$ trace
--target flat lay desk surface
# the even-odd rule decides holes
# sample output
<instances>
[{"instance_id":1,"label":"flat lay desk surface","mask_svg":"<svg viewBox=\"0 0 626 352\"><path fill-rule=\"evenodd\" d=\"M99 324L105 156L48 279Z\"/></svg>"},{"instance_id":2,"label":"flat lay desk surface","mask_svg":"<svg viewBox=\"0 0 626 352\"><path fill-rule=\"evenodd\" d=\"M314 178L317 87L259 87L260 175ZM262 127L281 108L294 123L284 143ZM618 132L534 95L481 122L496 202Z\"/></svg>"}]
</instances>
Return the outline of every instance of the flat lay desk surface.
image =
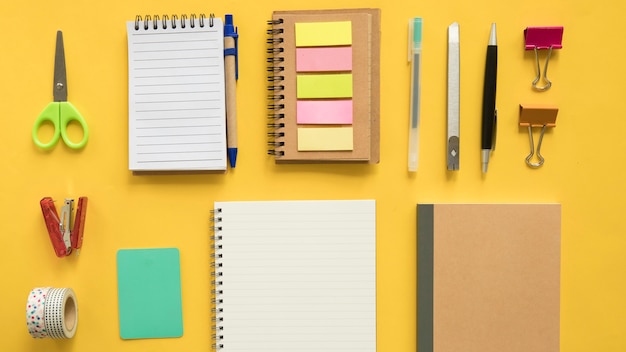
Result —
<instances>
[{"instance_id":1,"label":"flat lay desk surface","mask_svg":"<svg viewBox=\"0 0 626 352\"><path fill-rule=\"evenodd\" d=\"M209 219L213 201L304 199L377 199L377 351L415 351L416 244L415 203L562 203L561 318L561 351L626 351L626 254L626 226L623 202L626 192L626 125L624 45L622 25L626 4L620 1L459 1L438 2L321 0L316 2L270 1L95 1L63 0L47 1L4 1L0 3L3 83L0 87L5 129L0 167L1 229L4 246L0 261L4 282L0 300L0 333L7 351L198 351L210 349L209 290ZM380 7L381 11L381 162L375 165L278 165L266 153L266 23L273 11L310 8ZM189 14L193 13L233 14L240 33L238 97L239 152L236 169L224 174L202 175L133 176L128 170L128 88L126 22L144 14ZM119 248L175 247L180 249L184 328L183 338L125 341L119 337L115 256ZM31 129L42 107L49 102L56 30L63 30L70 99L89 124L89 142L78 151L59 143L49 151L41 151L31 140ZM29 290L40 286L71 287L76 293L80 315L76 336L70 340L35 340L26 332L24 309ZM45 195L61 201L66 197L89 196L83 247L78 257L56 258L48 238L38 202ZM456 21L460 26L461 108L460 171L446 171L446 70L447 26ZM498 109L497 144L485 176L480 171L480 121L486 43L491 23L496 21L499 50L497 104ZM417 173L407 173L410 64L407 60L407 26L409 17L423 17L423 24L419 167ZM529 26L561 26L565 26L562 49L553 51L548 74L553 83L551 90L540 93L530 89L535 70L533 53L524 51L523 29ZM529 146L527 131L517 125L520 103L556 105L559 109L556 127L546 132L541 150L546 162L540 169L530 169L524 162Z\"/></svg>"}]
</instances>

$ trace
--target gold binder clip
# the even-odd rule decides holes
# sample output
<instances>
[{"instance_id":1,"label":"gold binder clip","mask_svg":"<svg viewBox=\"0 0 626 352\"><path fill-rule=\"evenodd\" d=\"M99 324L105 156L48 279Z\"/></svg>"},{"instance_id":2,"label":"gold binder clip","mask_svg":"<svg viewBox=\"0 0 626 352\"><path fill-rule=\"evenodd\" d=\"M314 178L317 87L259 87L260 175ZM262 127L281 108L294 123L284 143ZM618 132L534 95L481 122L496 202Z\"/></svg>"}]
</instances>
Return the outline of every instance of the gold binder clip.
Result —
<instances>
[{"instance_id":1,"label":"gold binder clip","mask_svg":"<svg viewBox=\"0 0 626 352\"><path fill-rule=\"evenodd\" d=\"M558 112L558 108L553 106L539 105L520 104L520 110L519 125L528 129L530 145L530 153L525 160L528 165L533 168L538 168L544 163L544 159L540 152L543 137L547 127L556 127L556 119ZM541 127L541 131L536 152L538 163L531 162L532 159L535 153L532 129L534 127Z\"/></svg>"}]
</instances>

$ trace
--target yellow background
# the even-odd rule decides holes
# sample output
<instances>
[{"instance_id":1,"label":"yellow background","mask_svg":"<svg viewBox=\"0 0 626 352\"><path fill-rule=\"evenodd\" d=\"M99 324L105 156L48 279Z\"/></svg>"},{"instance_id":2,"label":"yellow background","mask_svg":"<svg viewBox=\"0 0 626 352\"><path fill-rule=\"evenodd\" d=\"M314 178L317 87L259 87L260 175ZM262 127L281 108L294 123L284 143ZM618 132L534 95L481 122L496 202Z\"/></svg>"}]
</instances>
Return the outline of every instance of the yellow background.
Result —
<instances>
[{"instance_id":1,"label":"yellow background","mask_svg":"<svg viewBox=\"0 0 626 352\"><path fill-rule=\"evenodd\" d=\"M426 2L322 0L315 2L273 1L119 0L101 1L79 0L25 0L1 2L0 36L2 45L0 98L4 125L0 189L3 286L0 295L0 331L6 351L198 351L210 349L209 294L209 214L214 200L309 199L373 198L377 201L377 325L378 351L415 351L416 262L415 205L420 202L562 202L561 351L626 351L626 224L624 220L626 121L623 19L626 3L619 1L543 0L509 1L494 0ZM313 8L378 7L382 9L381 90L381 162L377 165L276 165L266 153L266 21L274 10ZM223 175L134 176L128 171L127 50L125 23L138 15L202 13L233 14L240 33L240 77L238 85L239 142L240 154L236 170ZM170 247L180 248L183 297L184 337L175 339L126 341L119 339L115 253L119 248ZM64 30L70 99L88 120L91 136L86 149L76 152L60 144L48 153L35 148L29 133L36 117L51 99L55 30ZM80 314L77 335L71 340L34 340L25 327L25 303L31 288L41 286L72 287L77 295ZM79 257L55 258L38 204L42 196L63 197L89 196L84 245ZM445 171L447 25L458 20L461 36L461 171ZM498 24L499 59L497 104L499 111L497 147L486 175L480 173L480 119L485 50L491 21ZM407 173L409 70L407 59L407 20L414 16L424 17L420 160L417 174ZM564 25L563 49L555 51L548 70L554 87L546 93L535 93L529 84L534 77L534 57L523 49L523 28L544 25ZM552 103L560 108L556 127L546 134L542 151L546 164L536 171L523 163L529 149L527 132L517 126L519 103Z\"/></svg>"}]
</instances>

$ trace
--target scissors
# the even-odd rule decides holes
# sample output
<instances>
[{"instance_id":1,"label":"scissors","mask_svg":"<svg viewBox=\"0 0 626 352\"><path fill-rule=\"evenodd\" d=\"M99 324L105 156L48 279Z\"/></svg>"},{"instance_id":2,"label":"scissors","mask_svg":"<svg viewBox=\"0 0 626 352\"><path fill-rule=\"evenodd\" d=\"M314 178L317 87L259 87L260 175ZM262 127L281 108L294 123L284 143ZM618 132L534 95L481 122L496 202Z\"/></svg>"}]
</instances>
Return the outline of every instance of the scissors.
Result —
<instances>
[{"instance_id":1,"label":"scissors","mask_svg":"<svg viewBox=\"0 0 626 352\"><path fill-rule=\"evenodd\" d=\"M67 88L66 67L62 32L57 30L54 72L53 93L53 102L49 103L39 115L36 120L32 130L32 137L35 144L42 149L50 149L56 144L61 136L66 145L73 149L79 149L85 146L89 136L87 124L85 120L80 113L67 99L68 92ZM80 142L76 143L70 140L67 134L67 127L73 120L82 126L83 137ZM42 124L49 122L54 126L54 132L50 141L46 143L39 140L38 131Z\"/></svg>"}]
</instances>

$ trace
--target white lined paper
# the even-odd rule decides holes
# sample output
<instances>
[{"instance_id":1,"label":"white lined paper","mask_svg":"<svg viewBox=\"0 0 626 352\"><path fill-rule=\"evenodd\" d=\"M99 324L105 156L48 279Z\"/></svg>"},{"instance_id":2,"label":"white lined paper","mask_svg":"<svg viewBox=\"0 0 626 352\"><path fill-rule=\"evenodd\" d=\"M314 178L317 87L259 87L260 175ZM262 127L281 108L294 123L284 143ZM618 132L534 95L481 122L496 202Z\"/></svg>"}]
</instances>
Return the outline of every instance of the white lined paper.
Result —
<instances>
[{"instance_id":1,"label":"white lined paper","mask_svg":"<svg viewBox=\"0 0 626 352\"><path fill-rule=\"evenodd\" d=\"M127 22L129 95L129 169L135 171L226 170L226 139L223 41L223 26L221 18L213 18L211 27L207 19L202 28L198 23L192 28L188 20L184 28L180 23L174 28L163 29L160 23L157 30L151 24L147 30L142 26L136 31L134 21Z\"/></svg>"},{"instance_id":2,"label":"white lined paper","mask_svg":"<svg viewBox=\"0 0 626 352\"><path fill-rule=\"evenodd\" d=\"M248 202L215 202L215 209L222 210L214 215L222 220L217 223L221 248L217 249L221 285L217 316L221 319L223 351L376 351L376 219L375 200L340 201L270 201Z\"/></svg>"}]
</instances>

